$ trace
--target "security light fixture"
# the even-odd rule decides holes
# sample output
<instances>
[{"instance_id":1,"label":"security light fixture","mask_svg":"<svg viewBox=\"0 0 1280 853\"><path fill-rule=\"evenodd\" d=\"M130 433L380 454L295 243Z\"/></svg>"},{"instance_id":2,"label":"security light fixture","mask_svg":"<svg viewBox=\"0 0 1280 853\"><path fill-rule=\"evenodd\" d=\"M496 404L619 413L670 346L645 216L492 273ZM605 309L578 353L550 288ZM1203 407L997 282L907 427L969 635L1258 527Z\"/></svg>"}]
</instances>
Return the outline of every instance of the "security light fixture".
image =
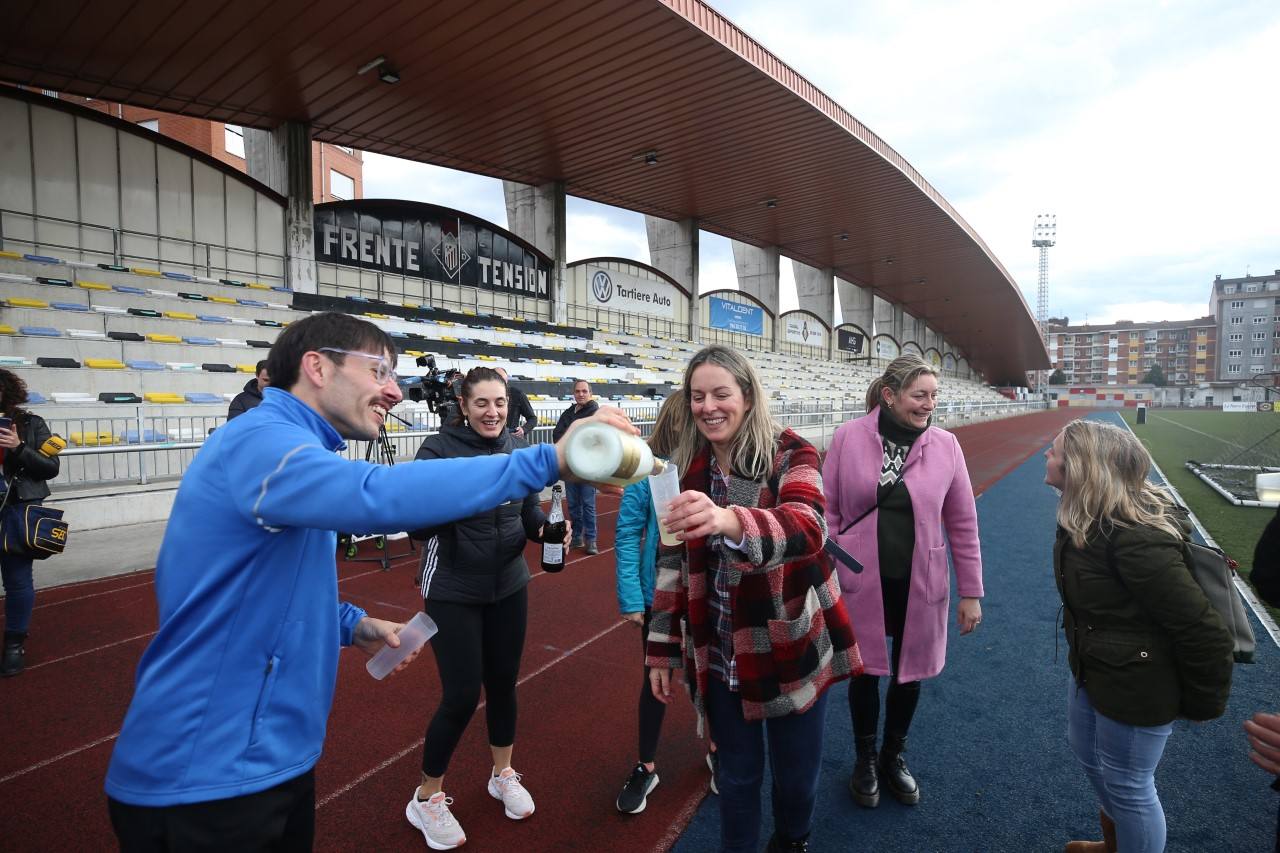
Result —
<instances>
[{"instance_id":1,"label":"security light fixture","mask_svg":"<svg viewBox=\"0 0 1280 853\"><path fill-rule=\"evenodd\" d=\"M399 73L390 67L384 67L379 74L379 79L386 84L394 84L400 82L400 77Z\"/></svg>"},{"instance_id":2,"label":"security light fixture","mask_svg":"<svg viewBox=\"0 0 1280 853\"><path fill-rule=\"evenodd\" d=\"M769 198L764 201L764 206L768 209L775 209L777 206L777 200L774 198Z\"/></svg>"},{"instance_id":3,"label":"security light fixture","mask_svg":"<svg viewBox=\"0 0 1280 853\"><path fill-rule=\"evenodd\" d=\"M655 166L659 164L658 154L655 150L651 150L644 153L644 163L648 166Z\"/></svg>"},{"instance_id":4,"label":"security light fixture","mask_svg":"<svg viewBox=\"0 0 1280 853\"><path fill-rule=\"evenodd\" d=\"M846 232L841 232L838 236L841 241L847 241L849 238L849 234Z\"/></svg>"},{"instance_id":5,"label":"security light fixture","mask_svg":"<svg viewBox=\"0 0 1280 853\"><path fill-rule=\"evenodd\" d=\"M379 56L364 64L357 69L357 76L363 75L372 70L380 66L386 62L386 58L383 56Z\"/></svg>"}]
</instances>

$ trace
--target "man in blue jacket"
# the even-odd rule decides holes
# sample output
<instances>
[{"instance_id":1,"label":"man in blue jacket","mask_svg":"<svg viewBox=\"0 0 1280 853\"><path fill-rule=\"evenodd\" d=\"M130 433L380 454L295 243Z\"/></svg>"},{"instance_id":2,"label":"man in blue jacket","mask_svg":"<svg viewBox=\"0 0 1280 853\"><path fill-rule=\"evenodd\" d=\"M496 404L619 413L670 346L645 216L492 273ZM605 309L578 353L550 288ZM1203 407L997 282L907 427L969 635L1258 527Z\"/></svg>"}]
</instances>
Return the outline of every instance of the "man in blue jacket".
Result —
<instances>
[{"instance_id":1,"label":"man in blue jacket","mask_svg":"<svg viewBox=\"0 0 1280 853\"><path fill-rule=\"evenodd\" d=\"M367 654L398 644L400 624L380 620L337 598L336 529L380 533L439 525L518 499L558 480L564 467L562 446L543 445L503 455L382 466L337 456L346 439L374 440L389 410L402 399L394 370L397 349L380 328L346 314L316 314L288 326L270 351L263 403L210 435L181 482L160 549L155 577L160 627L140 660L133 697L113 753L105 784L113 826L122 850L311 850L314 833L314 766L320 755L335 685L340 646L355 645ZM600 419L631 430L625 417L608 413Z\"/></svg>"}]
</instances>

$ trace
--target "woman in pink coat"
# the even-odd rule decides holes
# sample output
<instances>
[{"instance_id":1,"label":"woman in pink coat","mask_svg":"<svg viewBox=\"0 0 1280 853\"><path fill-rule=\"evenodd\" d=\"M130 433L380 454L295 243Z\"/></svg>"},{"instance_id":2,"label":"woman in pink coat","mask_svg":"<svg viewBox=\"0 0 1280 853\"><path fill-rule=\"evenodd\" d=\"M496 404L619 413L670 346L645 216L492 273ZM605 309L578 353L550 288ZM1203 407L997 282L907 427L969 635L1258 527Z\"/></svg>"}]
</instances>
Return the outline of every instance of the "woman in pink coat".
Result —
<instances>
[{"instance_id":1,"label":"woman in pink coat","mask_svg":"<svg viewBox=\"0 0 1280 853\"><path fill-rule=\"evenodd\" d=\"M949 603L948 544L959 594L958 621L961 634L970 633L981 621L982 574L975 501L961 448L952 434L929 425L938 395L938 371L917 355L897 357L867 391L867 415L843 424L835 433L823 469L828 535L865 567L857 574L840 564L839 580L865 666L865 674L851 680L849 698L857 757L849 788L858 805L878 806L881 782L898 801L914 805L920 798L919 786L902 759L908 732L919 698L920 681L939 674L944 664ZM886 697L883 747L877 757L876 744L880 702L879 680L892 674Z\"/></svg>"}]
</instances>

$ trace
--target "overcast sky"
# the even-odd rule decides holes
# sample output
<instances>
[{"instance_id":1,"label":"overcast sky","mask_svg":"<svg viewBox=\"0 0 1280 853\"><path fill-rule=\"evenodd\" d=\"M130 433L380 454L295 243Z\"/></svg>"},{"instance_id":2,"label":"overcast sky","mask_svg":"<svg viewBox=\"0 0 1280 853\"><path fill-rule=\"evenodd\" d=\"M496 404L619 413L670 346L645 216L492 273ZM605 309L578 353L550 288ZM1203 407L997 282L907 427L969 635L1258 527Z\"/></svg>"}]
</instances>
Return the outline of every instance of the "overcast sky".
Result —
<instances>
[{"instance_id":1,"label":"overcast sky","mask_svg":"<svg viewBox=\"0 0 1280 853\"><path fill-rule=\"evenodd\" d=\"M1215 274L1232 277L1280 270L1280 15L1280 2L1077 0L1070 2L863 2L716 0L713 6L833 98L909 160L976 230L1017 281L1034 312L1038 255L1029 242L1036 213L1057 214L1057 245L1049 251L1050 314L1085 321L1188 319L1208 313L1209 289ZM366 154L365 197L400 197L455 207L505 225L501 183L467 174ZM568 201L568 258L613 255L649 260L641 215L572 198ZM729 241L704 233L701 270L705 286L734 286ZM790 264L783 263L782 309L795 307Z\"/></svg>"}]
</instances>

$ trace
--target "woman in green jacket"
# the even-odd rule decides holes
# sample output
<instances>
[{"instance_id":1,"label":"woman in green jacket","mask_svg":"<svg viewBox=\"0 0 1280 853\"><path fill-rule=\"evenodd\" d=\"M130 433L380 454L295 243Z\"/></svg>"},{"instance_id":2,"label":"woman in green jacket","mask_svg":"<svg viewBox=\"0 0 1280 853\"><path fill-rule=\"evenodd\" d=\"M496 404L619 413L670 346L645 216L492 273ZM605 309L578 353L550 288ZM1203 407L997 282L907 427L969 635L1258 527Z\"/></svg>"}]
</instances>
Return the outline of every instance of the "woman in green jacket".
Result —
<instances>
[{"instance_id":1,"label":"woman in green jacket","mask_svg":"<svg viewBox=\"0 0 1280 853\"><path fill-rule=\"evenodd\" d=\"M1231 636L1189 572L1183 555L1186 532L1166 494L1147 480L1152 461L1144 446L1127 430L1093 420L1077 420L1064 428L1046 454L1046 484L1061 490L1054 558L1055 578L1063 603L1063 620L1073 678L1068 691L1068 737L1072 750L1100 797L1103 842L1070 842L1067 853L1157 853L1165 847L1166 823L1153 778L1175 718L1203 721L1221 716L1227 703L1233 662Z\"/></svg>"}]
</instances>

